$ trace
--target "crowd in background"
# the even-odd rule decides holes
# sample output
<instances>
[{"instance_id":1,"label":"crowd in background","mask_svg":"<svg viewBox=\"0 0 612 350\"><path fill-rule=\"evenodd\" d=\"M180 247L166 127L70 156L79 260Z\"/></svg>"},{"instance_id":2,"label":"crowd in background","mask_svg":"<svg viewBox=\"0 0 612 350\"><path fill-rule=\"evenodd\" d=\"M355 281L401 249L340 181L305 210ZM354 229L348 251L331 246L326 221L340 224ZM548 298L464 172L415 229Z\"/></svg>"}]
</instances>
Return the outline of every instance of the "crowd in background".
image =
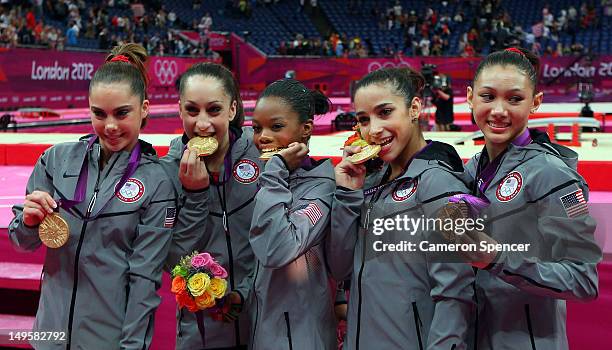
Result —
<instances>
[{"instance_id":1,"label":"crowd in background","mask_svg":"<svg viewBox=\"0 0 612 350\"><path fill-rule=\"evenodd\" d=\"M68 47L76 47L79 39L97 41L97 46L92 49L107 50L114 46L129 42L141 43L147 50L149 55L200 56L215 58L219 54L209 49L206 35L212 28L212 17L207 13L199 21L195 20L191 23L183 23L173 11L167 11L160 0L131 0L107 0L93 4L80 0L66 0L54 1L50 0L12 1L5 0L0 6L0 47L14 47L20 45L33 45L47 47L51 49L62 50ZM200 40L195 41L181 35L179 29L189 29L201 33ZM128 10L129 15L111 15L109 10L114 8ZM198 0L192 6L198 7Z\"/></svg>"},{"instance_id":2,"label":"crowd in background","mask_svg":"<svg viewBox=\"0 0 612 350\"><path fill-rule=\"evenodd\" d=\"M594 3L583 2L579 7L570 6L554 15L547 4L542 8L542 18L528 28L523 28L512 19L501 0L449 0L439 1L442 9L436 12L431 6L421 13L403 6L398 0L390 7L377 1L367 14L361 0L349 0L348 11L350 15L362 16L366 15L369 20L376 21L378 30L384 32L400 29L403 33L404 44L403 49L390 45L384 48L382 54L386 56L393 56L400 53L418 56L456 56L470 57L482 54L485 47L495 50L505 47L518 45L528 48L538 55L547 55L558 56L582 53L586 49L581 43L576 41L576 34L582 30L593 28L600 28ZM281 41L277 52L282 55L311 55L345 57L367 57L372 51L370 38L357 36L349 38L346 34L333 34L328 38L305 38L299 32L291 42ZM455 50L451 50L449 43L453 31L458 30L466 21L470 21L469 30L461 34ZM600 0L604 15L608 16L612 15L612 0ZM452 1L460 4L459 10L454 13L445 10ZM561 36L571 36L571 44L564 44L560 41ZM342 40L331 40L339 35Z\"/></svg>"},{"instance_id":3,"label":"crowd in background","mask_svg":"<svg viewBox=\"0 0 612 350\"><path fill-rule=\"evenodd\" d=\"M403 34L403 45L387 45L379 54L389 56L400 54L416 56L435 56L456 55L468 57L482 54L485 49L495 50L512 45L521 45L540 55L560 56L581 53L588 49L574 39L581 30L600 27L596 5L603 6L603 15L612 16L612 0L600 0L598 4L587 2L552 13L548 4L543 6L541 19L528 28L521 27L504 8L501 0L443 0L437 8L429 7L420 13L404 6L399 2L378 2L367 10L360 0L351 0L347 2L349 15L365 16L376 23L379 31L401 30ZM125 42L141 43L151 55L201 56L212 57L218 55L208 47L207 33L214 29L213 18L210 13L205 13L198 22L197 18L186 24L172 11L166 9L161 0L106 0L89 4L82 0L1 0L0 5L0 46L37 45L59 50L77 45L79 39L96 41L98 46L93 48L103 50ZM369 57L375 54L370 38L334 32L325 37L308 38L298 32L292 41L281 41L276 52L281 55L311 55L333 57ZM256 6L272 6L281 0L226 0L224 16L251 16L251 9ZM461 34L457 45L452 50L449 41L453 32L463 28L466 21L470 21L469 30ZM198 31L201 40L189 39L174 29ZM129 10L130 15L110 15L108 10L115 8ZM299 6L303 7L307 1L310 9L318 9L316 0L299 0ZM459 10L451 13L445 9L453 2L460 3ZM193 10L200 9L202 0L192 0ZM572 36L571 44L563 44L562 36Z\"/></svg>"}]
</instances>

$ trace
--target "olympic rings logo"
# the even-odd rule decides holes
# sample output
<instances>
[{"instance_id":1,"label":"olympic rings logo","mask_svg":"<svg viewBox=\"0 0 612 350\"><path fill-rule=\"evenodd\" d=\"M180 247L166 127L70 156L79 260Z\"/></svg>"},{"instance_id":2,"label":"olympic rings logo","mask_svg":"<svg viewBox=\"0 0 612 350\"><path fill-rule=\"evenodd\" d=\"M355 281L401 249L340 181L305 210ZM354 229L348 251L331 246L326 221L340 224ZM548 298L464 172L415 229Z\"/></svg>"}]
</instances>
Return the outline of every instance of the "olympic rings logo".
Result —
<instances>
[{"instance_id":1,"label":"olympic rings logo","mask_svg":"<svg viewBox=\"0 0 612 350\"><path fill-rule=\"evenodd\" d=\"M154 67L154 72L160 84L165 85L169 85L173 84L178 74L178 69L176 61L162 60L156 60Z\"/></svg>"},{"instance_id":2,"label":"olympic rings logo","mask_svg":"<svg viewBox=\"0 0 612 350\"><path fill-rule=\"evenodd\" d=\"M368 65L368 73L381 69L386 68L410 68L411 66L410 64L402 59L400 62L396 63L392 61L388 61L383 63L377 61L373 62Z\"/></svg>"}]
</instances>

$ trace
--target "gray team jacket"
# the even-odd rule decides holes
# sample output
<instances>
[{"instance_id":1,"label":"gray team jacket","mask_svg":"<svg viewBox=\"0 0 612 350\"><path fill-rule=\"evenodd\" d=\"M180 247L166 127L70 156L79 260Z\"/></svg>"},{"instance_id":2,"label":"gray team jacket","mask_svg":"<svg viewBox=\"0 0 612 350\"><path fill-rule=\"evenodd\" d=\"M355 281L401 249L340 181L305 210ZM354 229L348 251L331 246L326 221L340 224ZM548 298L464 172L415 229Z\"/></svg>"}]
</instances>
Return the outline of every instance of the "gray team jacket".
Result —
<instances>
[{"instance_id":1,"label":"gray team jacket","mask_svg":"<svg viewBox=\"0 0 612 350\"><path fill-rule=\"evenodd\" d=\"M405 241L417 244L425 240L440 243L436 234L420 227L411 235L405 231L386 231L379 235L375 234L374 227L378 219L393 218L397 215L415 219L433 217L435 212L448 202L448 196L469 191L462 180L463 163L452 146L432 141L429 146L415 158L401 176L385 185L379 185L389 169L386 165L382 171L367 176L363 190L337 189L332 207L331 233L328 237L329 260L330 269L337 280L351 279L345 349L420 349L465 349L468 327L475 307L473 301L473 271L467 263L451 263L433 253L418 250L414 252L374 251L375 241L396 244Z\"/></svg>"},{"instance_id":2,"label":"gray team jacket","mask_svg":"<svg viewBox=\"0 0 612 350\"><path fill-rule=\"evenodd\" d=\"M252 285L250 277L255 265L255 259L249 243L249 231L255 196L257 189L257 180L262 170L262 163L259 159L260 153L252 142L252 128L231 129L236 138L231 150L232 169L230 178L225 185L212 183L208 188L199 192L184 191L178 177L179 165L187 139L184 135L173 140L168 154L159 160L173 180L175 188L179 195L179 210L167 263L170 270L182 257L189 254L194 250L210 253L228 272L228 291L235 290L246 300ZM248 310L244 307L239 320L233 323L214 321L205 313L204 321L206 344L202 344L195 315L185 309L178 311L177 332L177 349L222 348L248 344L249 335ZM222 168L220 173L222 177L226 169Z\"/></svg>"},{"instance_id":3,"label":"gray team jacket","mask_svg":"<svg viewBox=\"0 0 612 350\"><path fill-rule=\"evenodd\" d=\"M321 160L289 172L281 156L276 156L268 161L259 181L260 189L257 195L250 233L250 242L258 262L254 279L254 290L250 301L252 317L252 349L330 350L336 348L336 324L333 309L333 297L324 255L323 240L329 231L329 217L335 185L333 166L329 160Z\"/></svg>"},{"instance_id":4,"label":"gray team jacket","mask_svg":"<svg viewBox=\"0 0 612 350\"><path fill-rule=\"evenodd\" d=\"M601 258L601 250L594 240L595 220L590 216L574 211L581 208L567 200L582 191L583 199L588 200L588 186L576 170L577 154L568 148L550 143L547 135L536 130L531 130L532 143L524 147L510 145L485 195L492 204L480 215L488 217L485 231L500 243L530 243L529 252L500 252L494 263L484 270L478 270L476 277L476 294L479 312L477 322L477 349L541 349L557 350L568 349L566 334L566 309L565 300L590 300L596 298L598 293L598 281L596 264ZM481 154L476 154L466 166L466 172L473 181Z\"/></svg>"},{"instance_id":5,"label":"gray team jacket","mask_svg":"<svg viewBox=\"0 0 612 350\"><path fill-rule=\"evenodd\" d=\"M70 233L68 243L56 249L47 248L39 303L34 330L66 332L67 343L41 342L33 344L36 349L147 349L152 341L154 313L161 300L156 291L161 285L162 268L171 239L171 227L176 203L172 186L162 169L151 145L140 140L142 156L137 169L116 196L113 190L120 180L128 163L129 151L114 153L103 170L99 168L101 146L96 142L88 153L88 178L85 200L68 211L60 209L60 215L69 223ZM73 198L89 136L77 142L58 144L45 151L39 159L27 184L27 193L39 190L47 192L56 200ZM9 234L13 245L22 250L33 251L41 246L37 228L26 227L23 222L23 206L14 206L15 217L9 225ZM102 210L94 220L85 218Z\"/></svg>"}]
</instances>

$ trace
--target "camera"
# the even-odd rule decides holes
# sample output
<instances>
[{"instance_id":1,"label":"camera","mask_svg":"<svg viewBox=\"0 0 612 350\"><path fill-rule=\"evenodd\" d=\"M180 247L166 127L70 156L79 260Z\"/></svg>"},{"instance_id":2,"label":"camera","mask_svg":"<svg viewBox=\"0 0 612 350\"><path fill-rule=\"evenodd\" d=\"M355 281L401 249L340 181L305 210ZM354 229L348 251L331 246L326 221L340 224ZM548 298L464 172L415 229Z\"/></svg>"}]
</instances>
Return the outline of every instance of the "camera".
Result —
<instances>
[{"instance_id":1,"label":"camera","mask_svg":"<svg viewBox=\"0 0 612 350\"><path fill-rule=\"evenodd\" d=\"M450 84L448 77L440 75L437 69L437 65L433 64L422 64L421 73L425 79L425 83L423 93L423 97L432 97L434 90L447 88Z\"/></svg>"}]
</instances>

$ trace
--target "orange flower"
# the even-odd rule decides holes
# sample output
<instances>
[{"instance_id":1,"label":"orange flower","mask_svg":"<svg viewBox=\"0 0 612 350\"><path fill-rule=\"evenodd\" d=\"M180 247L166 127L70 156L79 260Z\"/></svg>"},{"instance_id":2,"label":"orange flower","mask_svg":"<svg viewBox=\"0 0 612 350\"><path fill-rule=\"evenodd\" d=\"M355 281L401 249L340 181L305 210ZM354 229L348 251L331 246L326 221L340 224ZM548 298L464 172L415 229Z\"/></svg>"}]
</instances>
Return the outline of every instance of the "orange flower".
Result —
<instances>
[{"instance_id":1,"label":"orange flower","mask_svg":"<svg viewBox=\"0 0 612 350\"><path fill-rule=\"evenodd\" d=\"M196 296L195 302L199 309L204 309L209 308L215 305L216 304L215 299L209 292L204 292L203 294L197 297Z\"/></svg>"},{"instance_id":2,"label":"orange flower","mask_svg":"<svg viewBox=\"0 0 612 350\"><path fill-rule=\"evenodd\" d=\"M185 279L181 276L175 276L172 281L171 292L175 294L178 294L186 290L186 283Z\"/></svg>"},{"instance_id":3,"label":"orange flower","mask_svg":"<svg viewBox=\"0 0 612 350\"><path fill-rule=\"evenodd\" d=\"M185 291L182 292L177 294L176 294L175 298L179 309L182 309L183 307L187 307L189 311L190 311L194 312L198 310L195 300Z\"/></svg>"}]
</instances>

